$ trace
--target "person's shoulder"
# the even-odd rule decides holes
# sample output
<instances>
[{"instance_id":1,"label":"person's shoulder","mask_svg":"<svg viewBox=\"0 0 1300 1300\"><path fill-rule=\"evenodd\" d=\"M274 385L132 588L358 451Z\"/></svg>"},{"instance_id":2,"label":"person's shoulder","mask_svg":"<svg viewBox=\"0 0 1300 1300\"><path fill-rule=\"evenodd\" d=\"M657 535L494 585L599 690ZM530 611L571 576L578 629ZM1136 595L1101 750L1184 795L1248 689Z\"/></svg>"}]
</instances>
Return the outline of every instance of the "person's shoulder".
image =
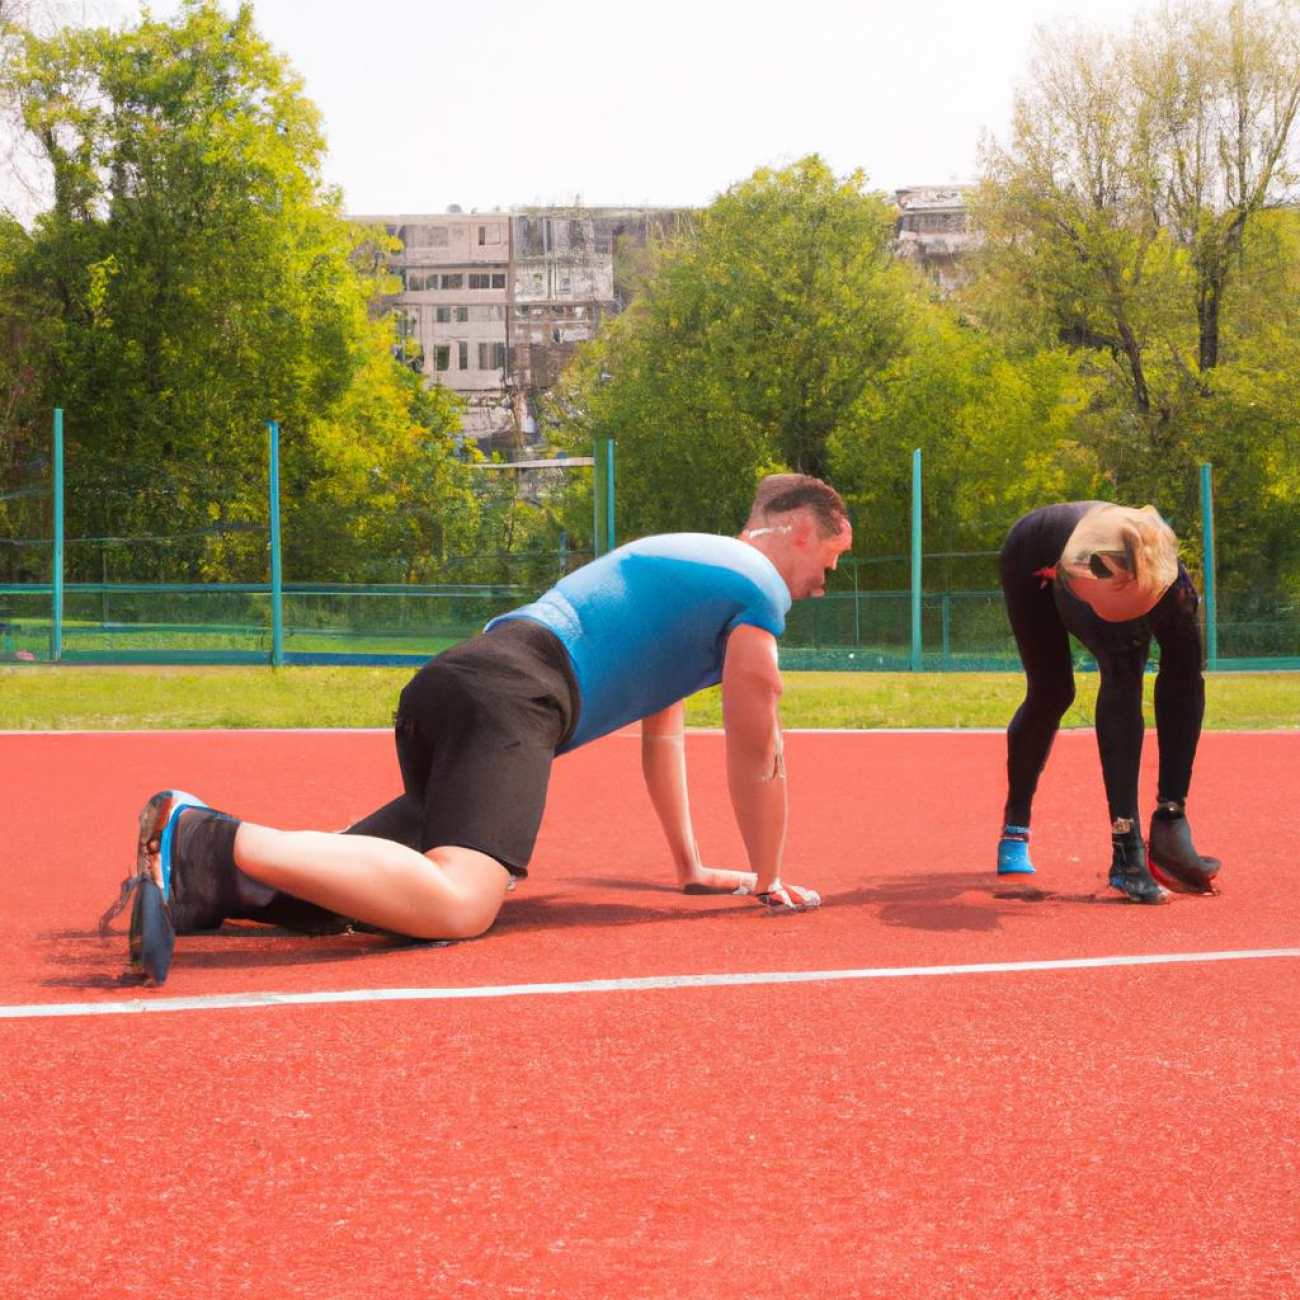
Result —
<instances>
[{"instance_id":1,"label":"person's shoulder","mask_svg":"<svg viewBox=\"0 0 1300 1300\"><path fill-rule=\"evenodd\" d=\"M684 532L652 535L629 544L627 551L632 554L699 565L708 568L720 568L744 575L763 585L777 572L769 560L755 547L737 537L718 534Z\"/></svg>"},{"instance_id":2,"label":"person's shoulder","mask_svg":"<svg viewBox=\"0 0 1300 1300\"><path fill-rule=\"evenodd\" d=\"M737 538L720 534L692 532L650 534L628 544L627 550L636 554L660 555L670 558L687 558L733 555L754 549Z\"/></svg>"},{"instance_id":3,"label":"person's shoulder","mask_svg":"<svg viewBox=\"0 0 1300 1300\"><path fill-rule=\"evenodd\" d=\"M620 547L625 563L638 560L679 564L695 570L702 581L711 586L721 584L738 596L748 592L743 598L765 600L779 607L789 608L789 591L773 563L754 546L736 537L718 534L696 533L652 534Z\"/></svg>"}]
</instances>

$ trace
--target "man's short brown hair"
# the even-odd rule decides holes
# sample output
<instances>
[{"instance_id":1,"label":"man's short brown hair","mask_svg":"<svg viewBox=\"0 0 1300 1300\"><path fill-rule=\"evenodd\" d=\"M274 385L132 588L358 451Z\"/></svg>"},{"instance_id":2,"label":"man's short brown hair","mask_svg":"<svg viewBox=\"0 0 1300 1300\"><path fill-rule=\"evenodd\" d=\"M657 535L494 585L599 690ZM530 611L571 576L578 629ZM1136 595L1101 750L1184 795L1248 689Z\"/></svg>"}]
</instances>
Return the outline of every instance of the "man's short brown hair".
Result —
<instances>
[{"instance_id":1,"label":"man's short brown hair","mask_svg":"<svg viewBox=\"0 0 1300 1300\"><path fill-rule=\"evenodd\" d=\"M848 516L846 506L836 490L820 479L807 475L792 473L768 475L758 485L751 510L751 520L765 520L803 508L811 509L816 519L819 533L825 537L834 536L841 532Z\"/></svg>"}]
</instances>

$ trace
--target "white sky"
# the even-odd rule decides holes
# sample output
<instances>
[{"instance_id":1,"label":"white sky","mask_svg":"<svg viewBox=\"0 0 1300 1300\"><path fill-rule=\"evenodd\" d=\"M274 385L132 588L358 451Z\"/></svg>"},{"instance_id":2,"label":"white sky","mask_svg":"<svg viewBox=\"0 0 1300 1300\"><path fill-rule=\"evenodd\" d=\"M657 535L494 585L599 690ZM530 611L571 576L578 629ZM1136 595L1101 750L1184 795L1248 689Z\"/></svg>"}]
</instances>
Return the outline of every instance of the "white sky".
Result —
<instances>
[{"instance_id":1,"label":"white sky","mask_svg":"<svg viewBox=\"0 0 1300 1300\"><path fill-rule=\"evenodd\" d=\"M861 167L873 189L974 179L982 129L1005 138L1013 89L1027 75L1034 27L1072 21L1122 31L1155 0L789 0L657 0L640 6L611 0L422 0L253 0L257 27L305 78L306 92L322 111L329 145L326 177L343 188L347 210L357 214L439 212L456 203L466 210L579 201L586 205L701 206L761 165L780 165L816 151L840 174ZM91 13L116 25L140 14L133 0L81 0ZM151 11L160 19L178 12L177 0L153 0Z\"/></svg>"}]
</instances>

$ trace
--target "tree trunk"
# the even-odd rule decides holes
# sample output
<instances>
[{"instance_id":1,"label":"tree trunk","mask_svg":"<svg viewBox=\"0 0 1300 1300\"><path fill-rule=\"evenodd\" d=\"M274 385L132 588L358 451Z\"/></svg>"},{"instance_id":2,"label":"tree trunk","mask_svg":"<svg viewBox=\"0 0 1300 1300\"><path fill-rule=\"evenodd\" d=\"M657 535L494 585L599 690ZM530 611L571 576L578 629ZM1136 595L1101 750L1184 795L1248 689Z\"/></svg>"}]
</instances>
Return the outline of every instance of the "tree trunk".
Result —
<instances>
[{"instance_id":1,"label":"tree trunk","mask_svg":"<svg viewBox=\"0 0 1300 1300\"><path fill-rule=\"evenodd\" d=\"M1199 332L1198 364L1202 374L1216 367L1218 361L1221 277L1205 279L1199 287L1197 308Z\"/></svg>"}]
</instances>

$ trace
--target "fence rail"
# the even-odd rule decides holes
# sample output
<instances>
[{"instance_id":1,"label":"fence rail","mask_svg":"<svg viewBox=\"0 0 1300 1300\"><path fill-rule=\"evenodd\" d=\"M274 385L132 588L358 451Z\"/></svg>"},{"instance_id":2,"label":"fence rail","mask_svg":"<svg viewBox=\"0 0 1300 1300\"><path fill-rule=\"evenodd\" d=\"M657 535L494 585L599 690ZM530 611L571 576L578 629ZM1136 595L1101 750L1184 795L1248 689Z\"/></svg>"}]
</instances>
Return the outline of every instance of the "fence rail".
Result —
<instances>
[{"instance_id":1,"label":"fence rail","mask_svg":"<svg viewBox=\"0 0 1300 1300\"><path fill-rule=\"evenodd\" d=\"M46 549L49 563L13 577L48 574L48 581L17 581L0 587L0 659L12 661L122 663L418 663L478 630L490 619L538 596L536 565L527 584L286 583L280 564L278 424L268 423L267 582L110 581L105 561L100 582L67 581L63 529L63 412L54 412L51 488L53 537L46 540L1 538L16 545ZM825 598L795 605L783 639L782 662L789 668L928 670L1019 669L1019 661L998 589L994 552L925 554L922 533L921 452L912 456L912 520L907 554L842 563ZM1211 466L1201 468L1203 609L1209 669L1300 669L1300 607L1256 608L1248 596L1216 590ZM593 468L593 547L598 554L615 546L614 443L606 441L593 448L593 456L554 462ZM553 576L591 557L568 549L562 535L559 551L530 553ZM926 591L926 580L952 589ZM527 470L528 464L483 467ZM1078 663L1091 663L1080 648Z\"/></svg>"},{"instance_id":2,"label":"fence rail","mask_svg":"<svg viewBox=\"0 0 1300 1300\"><path fill-rule=\"evenodd\" d=\"M276 590L268 583L67 583L62 590L62 622L55 628L52 584L0 584L0 660L29 662L270 664L277 661ZM1019 661L999 590L921 592L918 606L912 591L838 590L792 607L782 645L782 663L789 669L932 671L1019 670ZM417 664L481 629L489 619L525 603L540 593L525 585L368 585L285 583L279 587L279 661L285 663ZM1221 600L1216 669L1300 669L1300 610L1273 611L1267 619L1250 610L1234 618L1232 602ZM1079 647L1076 661L1086 669L1092 659ZM919 664L913 616L919 611Z\"/></svg>"}]
</instances>

